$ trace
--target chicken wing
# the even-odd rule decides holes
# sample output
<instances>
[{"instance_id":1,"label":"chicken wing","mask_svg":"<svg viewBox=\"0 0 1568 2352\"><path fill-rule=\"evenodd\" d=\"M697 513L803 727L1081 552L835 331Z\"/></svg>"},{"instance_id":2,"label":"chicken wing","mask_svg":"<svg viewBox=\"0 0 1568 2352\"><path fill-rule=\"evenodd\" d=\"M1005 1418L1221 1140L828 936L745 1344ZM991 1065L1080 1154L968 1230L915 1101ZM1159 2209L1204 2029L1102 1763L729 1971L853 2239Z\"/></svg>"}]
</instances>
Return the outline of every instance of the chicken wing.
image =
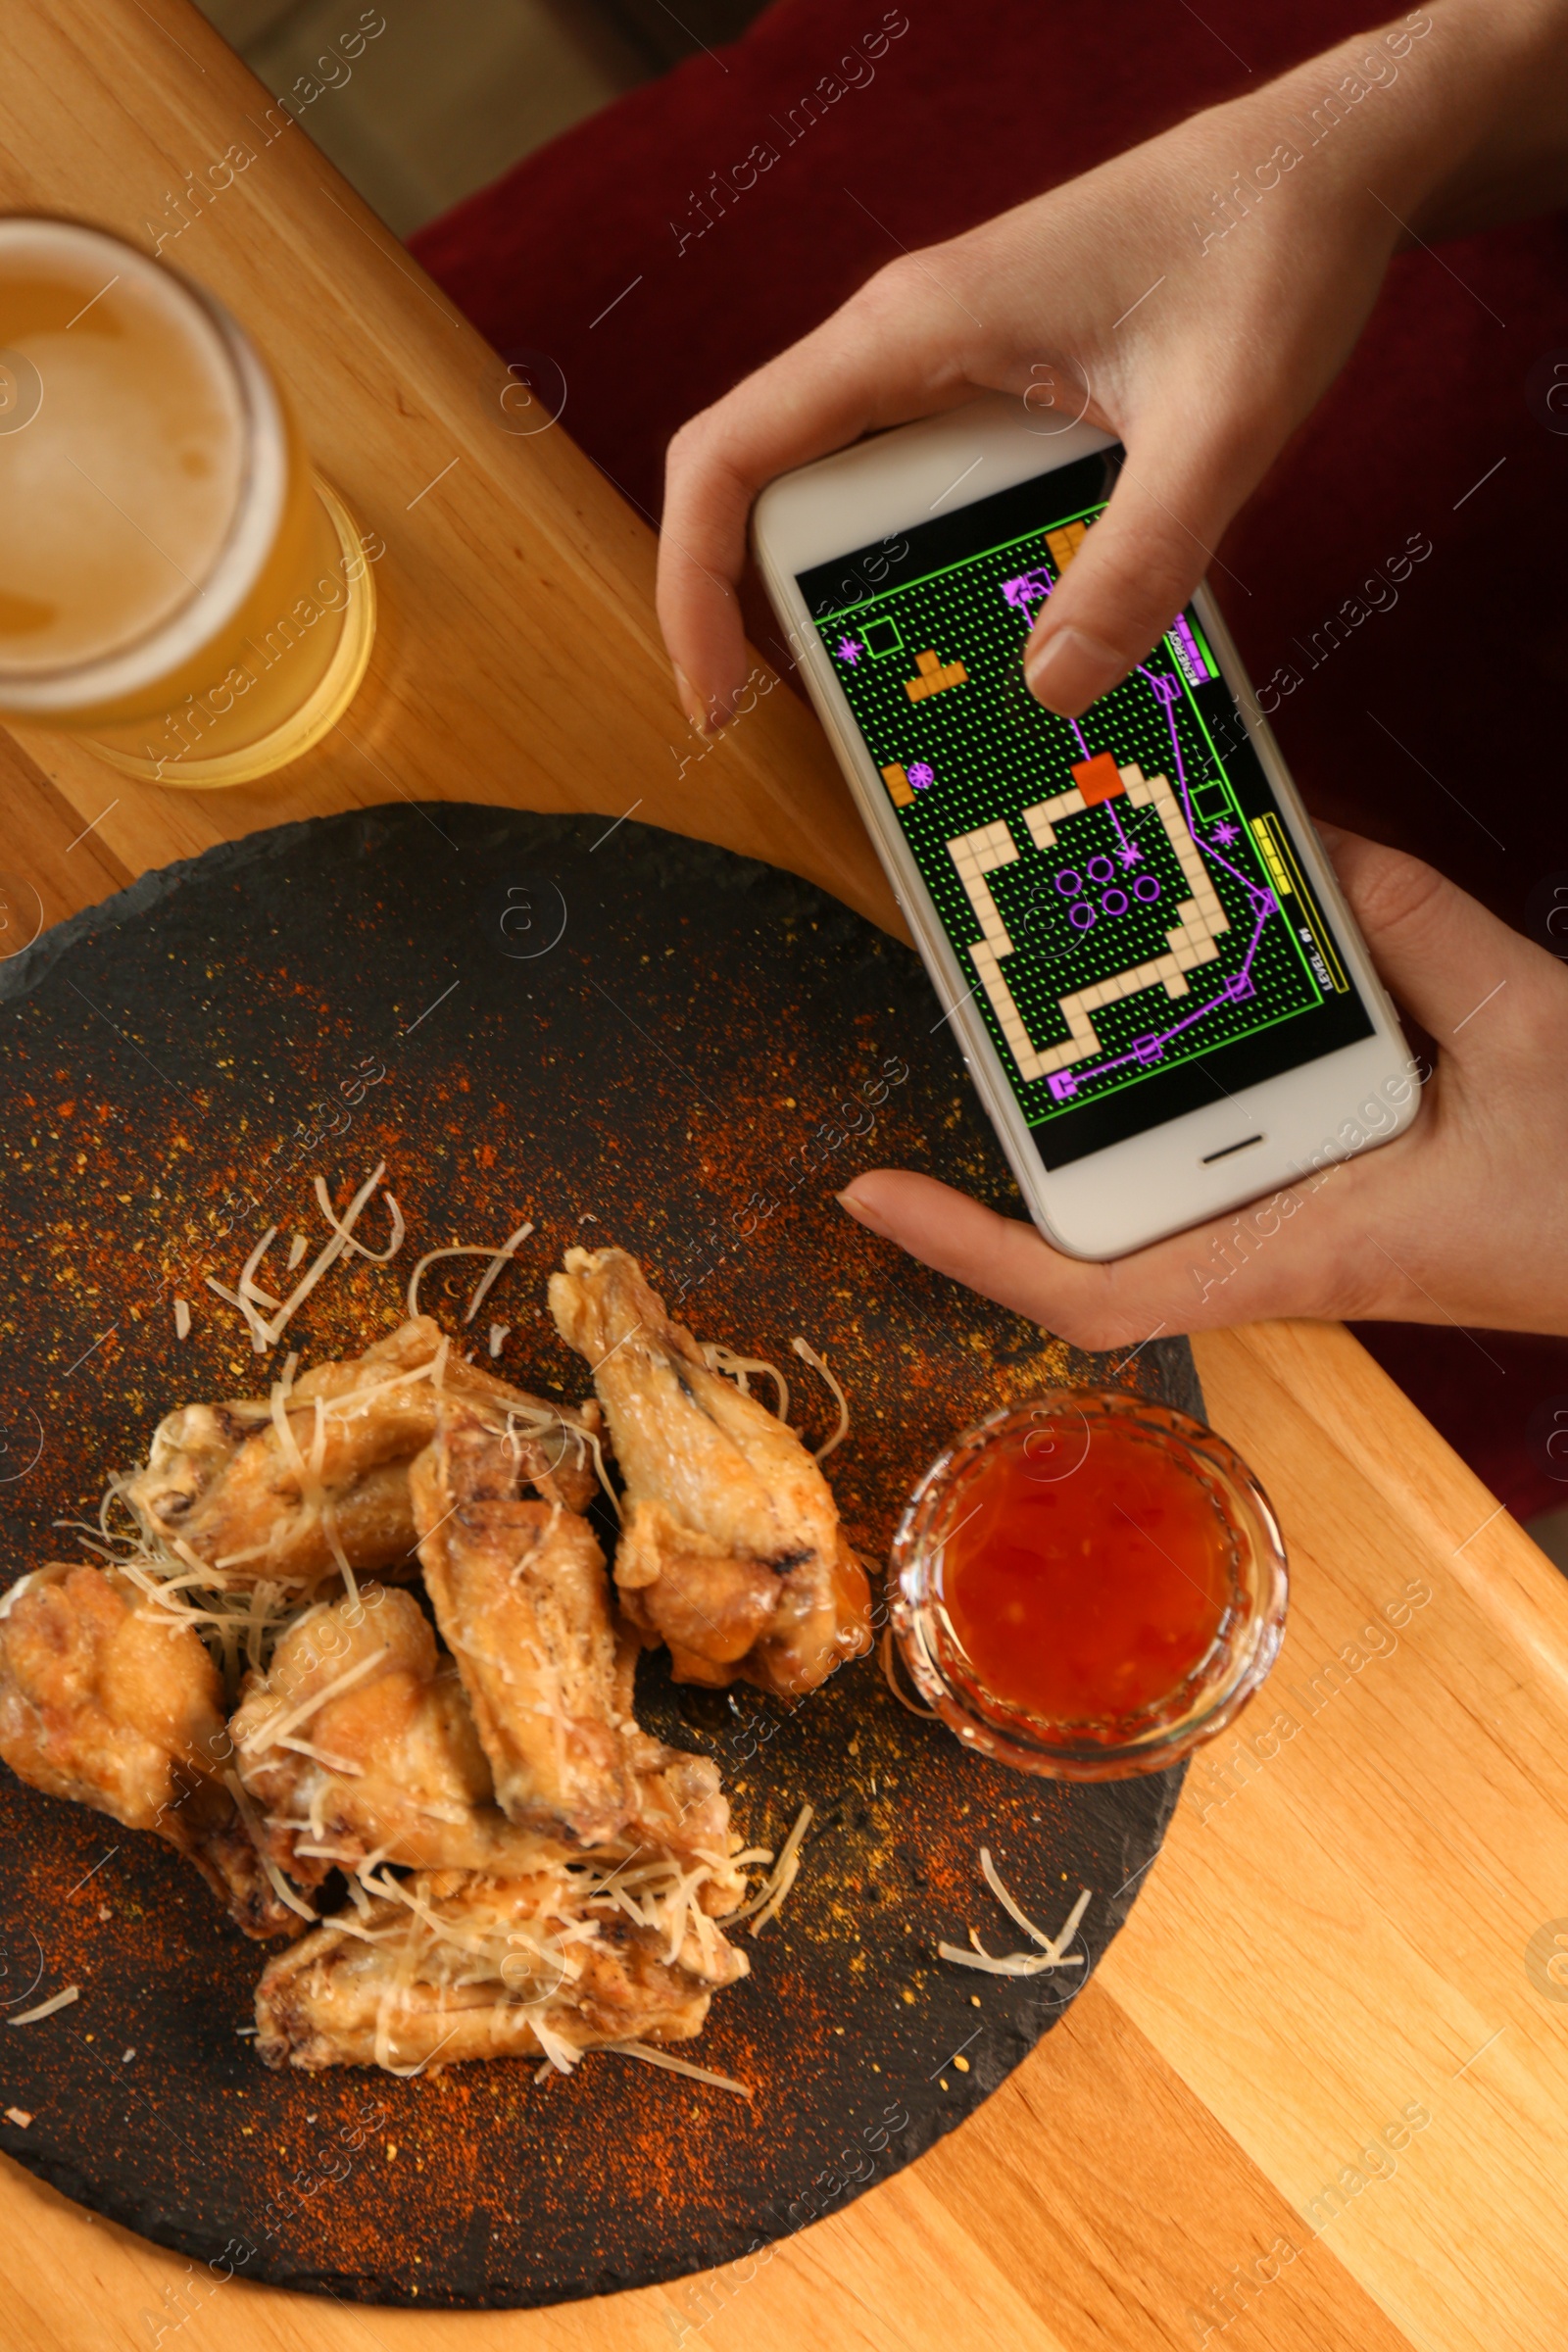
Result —
<instances>
[{"instance_id":1,"label":"chicken wing","mask_svg":"<svg viewBox=\"0 0 1568 2352\"><path fill-rule=\"evenodd\" d=\"M272 1863L304 1888L317 1887L334 1867L358 1873L380 1864L513 1876L544 1848L536 1831L509 1820L498 1804L491 1768L453 1658L440 1653L428 1622L412 1593L390 1587L377 1597L318 1604L299 1617L282 1638L267 1674L250 1674L231 1727L235 1765L252 1808L252 1833ZM626 1802L598 1844L607 1867L623 1866L633 1886L670 1862L691 1882L693 1901L710 1918L732 1911L744 1899L745 1882L717 1768L707 1759L668 1748L640 1730L628 1711L618 1719L616 1741ZM580 1843L572 1832L557 1830L550 1852L567 1860Z\"/></svg>"},{"instance_id":2,"label":"chicken wing","mask_svg":"<svg viewBox=\"0 0 1568 2352\"><path fill-rule=\"evenodd\" d=\"M128 1827L157 1833L195 1865L245 1934L257 1937L298 1933L302 1923L274 1896L226 1778L231 1751L217 1667L194 1629L179 1623L112 1569L55 1563L21 1578L0 1602L0 1754L19 1778L49 1794L87 1804Z\"/></svg>"},{"instance_id":3,"label":"chicken wing","mask_svg":"<svg viewBox=\"0 0 1568 2352\"><path fill-rule=\"evenodd\" d=\"M548 1841L536 1840L537 1866L507 1879L452 1873L419 1874L390 1889L359 1918L333 1920L268 1967L257 1992L258 2052L269 2065L314 2071L336 2065L378 2065L409 2073L474 2057L548 2056L564 2069L589 2048L630 2039L666 2044L700 2034L714 1990L745 1974L749 1963L707 1919L665 1932L627 1915L627 1905L590 1858L568 1866Z\"/></svg>"},{"instance_id":4,"label":"chicken wing","mask_svg":"<svg viewBox=\"0 0 1568 2352\"><path fill-rule=\"evenodd\" d=\"M696 1898L710 1915L718 1918L737 1907L746 1895L745 1878L731 1858L741 1850L741 1838L731 1830L729 1809L717 1765L704 1756L666 1746L639 1730L628 1740L628 1753L635 1779L635 1811L621 1838L634 1852L674 1857L703 1866L705 1873Z\"/></svg>"},{"instance_id":5,"label":"chicken wing","mask_svg":"<svg viewBox=\"0 0 1568 2352\"><path fill-rule=\"evenodd\" d=\"M590 1438L598 1419L544 1402L453 1356L433 1319L416 1316L356 1358L318 1366L297 1379L284 1399L186 1406L166 1418L155 1434L147 1465L126 1485L125 1494L145 1532L175 1544L226 1585L249 1585L264 1578L308 1589L334 1572L341 1552L358 1572L407 1581L417 1572L407 1465L430 1441L442 1396L466 1399L513 1423L541 1479L571 1507L582 1507L595 1484Z\"/></svg>"},{"instance_id":6,"label":"chicken wing","mask_svg":"<svg viewBox=\"0 0 1568 2352\"><path fill-rule=\"evenodd\" d=\"M559 1503L522 1499L517 1490L529 1475L526 1456L466 1407L445 1407L435 1442L410 1472L425 1581L441 1632L457 1660L501 1806L512 1821L575 1844L679 1855L708 1866L702 1900L716 1915L741 1901L745 1884L728 1859L738 1848L717 1768L706 1758L666 1746L641 1730L634 1714L635 1637L612 1621L611 1587L598 1542L586 1521Z\"/></svg>"},{"instance_id":7,"label":"chicken wing","mask_svg":"<svg viewBox=\"0 0 1568 2352\"><path fill-rule=\"evenodd\" d=\"M550 1283L550 1304L563 1337L591 1365L626 1488L626 1513L613 1573L626 1615L668 1642L675 1680L721 1686L739 1678L791 1696L813 1690L840 1664L870 1646L866 1574L843 1535L832 1494L818 1467L793 1431L709 1366L690 1332L670 1319L630 1254L612 1248L594 1252L573 1249Z\"/></svg>"},{"instance_id":8,"label":"chicken wing","mask_svg":"<svg viewBox=\"0 0 1568 2352\"><path fill-rule=\"evenodd\" d=\"M391 1587L376 1595L318 1604L297 1619L280 1641L268 1673L248 1675L232 1727L237 1769L247 1793L264 1811L259 1833L271 1859L305 1887L318 1885L334 1866L356 1871L381 1859L419 1868L496 1870L513 1863L525 1842L497 1807L491 1775L453 1659L439 1653L432 1628L411 1592Z\"/></svg>"},{"instance_id":9,"label":"chicken wing","mask_svg":"<svg viewBox=\"0 0 1568 2352\"><path fill-rule=\"evenodd\" d=\"M443 1637L457 1658L501 1805L513 1821L587 1844L615 1836L635 1811L634 1785L623 1730L636 1730L615 1704L616 1642L603 1552L587 1521L561 1503L521 1498L517 1489L530 1468L520 1449L467 1406L444 1408L434 1444L412 1466L411 1489L425 1582Z\"/></svg>"}]
</instances>

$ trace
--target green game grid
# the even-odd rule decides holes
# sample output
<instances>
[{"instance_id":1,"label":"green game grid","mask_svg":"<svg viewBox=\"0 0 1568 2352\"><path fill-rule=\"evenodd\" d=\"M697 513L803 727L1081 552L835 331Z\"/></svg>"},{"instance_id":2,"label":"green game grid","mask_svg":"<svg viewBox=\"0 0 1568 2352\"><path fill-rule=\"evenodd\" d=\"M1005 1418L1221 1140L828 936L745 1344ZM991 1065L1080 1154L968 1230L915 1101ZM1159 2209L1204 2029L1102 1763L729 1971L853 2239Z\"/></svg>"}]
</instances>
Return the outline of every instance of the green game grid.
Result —
<instances>
[{"instance_id":1,"label":"green game grid","mask_svg":"<svg viewBox=\"0 0 1568 2352\"><path fill-rule=\"evenodd\" d=\"M894 618L904 642L899 655L833 664L877 767L926 760L937 779L897 814L953 946L966 965L978 924L947 846L952 839L993 821L1007 821L1020 858L986 876L1015 951L1002 965L1030 1037L1045 1048L1064 1036L1058 999L1165 953L1175 903L1190 892L1162 824L1152 809L1135 810L1124 797L1071 817L1054 853L1036 852L1016 820L1023 809L1072 785L1071 766L1085 758L1071 722L1044 710L1024 686L1019 656L1029 623L1001 594L1001 582L1028 569L1059 577L1040 526L814 618L826 650L880 618ZM1058 1103L1045 1079L1021 1078L983 988L973 993L1029 1125L1038 1127L1320 1006L1325 1002L1288 910L1265 922L1251 965L1253 997L1218 1006L1167 1043L1158 1062L1097 1074L1095 1063L1074 1065L1078 1093ZM1240 882L1205 858L1205 870L1232 923L1214 959L1191 970L1189 997L1171 999L1159 985L1094 1010L1102 1060L1113 1060L1143 1037L1189 1014L1242 968L1256 917ZM1208 726L1167 639L1144 666L1181 689L1174 712L1191 793L1204 831L1221 821L1215 792L1240 834L1221 854L1266 891L1274 886ZM1181 808L1169 727L1148 680L1136 673L1079 720L1089 749L1168 778ZM1117 889L1152 872L1162 885L1155 904L1073 934L1060 897L1043 895L1051 874L1099 856L1111 858ZM929 646L944 663L962 661L969 680L914 704L903 686ZM1112 808L1145 861L1124 872ZM1053 531L1103 512L1102 499L1050 522ZM1215 667L1195 614L1188 625Z\"/></svg>"}]
</instances>

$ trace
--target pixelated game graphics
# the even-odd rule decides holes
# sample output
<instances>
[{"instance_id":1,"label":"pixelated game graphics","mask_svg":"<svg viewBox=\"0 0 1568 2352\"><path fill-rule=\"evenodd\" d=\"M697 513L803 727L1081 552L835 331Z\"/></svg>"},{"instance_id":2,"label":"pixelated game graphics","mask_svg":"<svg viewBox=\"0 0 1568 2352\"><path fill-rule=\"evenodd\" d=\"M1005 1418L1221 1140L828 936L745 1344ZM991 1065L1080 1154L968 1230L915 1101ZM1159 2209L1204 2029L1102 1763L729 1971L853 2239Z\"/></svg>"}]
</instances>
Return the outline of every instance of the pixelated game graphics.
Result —
<instances>
[{"instance_id":1,"label":"pixelated game graphics","mask_svg":"<svg viewBox=\"0 0 1568 2352\"><path fill-rule=\"evenodd\" d=\"M921 548L922 528L909 533L906 574L833 612L811 599L820 635L1032 1127L1323 1008L1350 992L1331 932L1308 890L1196 615L1184 613L1146 663L1076 722L1046 712L1025 689L1019 655L1031 625L1100 511L1097 506L952 559L954 519L940 544Z\"/></svg>"}]
</instances>

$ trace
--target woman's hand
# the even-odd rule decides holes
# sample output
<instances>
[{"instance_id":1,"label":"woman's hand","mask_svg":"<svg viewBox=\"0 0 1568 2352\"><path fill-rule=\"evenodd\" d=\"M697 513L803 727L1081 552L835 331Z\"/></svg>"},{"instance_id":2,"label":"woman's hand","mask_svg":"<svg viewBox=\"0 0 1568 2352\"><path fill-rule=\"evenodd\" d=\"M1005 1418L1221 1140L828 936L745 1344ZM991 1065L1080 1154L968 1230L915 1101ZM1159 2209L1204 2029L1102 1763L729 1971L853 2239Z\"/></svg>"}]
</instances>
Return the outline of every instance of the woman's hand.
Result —
<instances>
[{"instance_id":1,"label":"woman's hand","mask_svg":"<svg viewBox=\"0 0 1568 2352\"><path fill-rule=\"evenodd\" d=\"M1130 1348L1151 1337L1282 1315L1437 1322L1568 1334L1568 970L1427 866L1393 850L1323 829L1340 877L1384 981L1438 1044L1440 1054L1415 1123L1386 1148L1337 1162L1263 1202L1108 1264L1086 1263L1055 1251L1031 1225L1007 1219L932 1179L881 1169L857 1178L838 1198L853 1216L923 1261L1086 1348Z\"/></svg>"},{"instance_id":2,"label":"woman's hand","mask_svg":"<svg viewBox=\"0 0 1568 2352\"><path fill-rule=\"evenodd\" d=\"M1405 227L1430 237L1545 197L1560 184L1568 9L1563 0L1441 0L1321 56L1255 94L1215 109L965 235L892 263L817 329L683 427L670 444L658 608L688 718L713 729L728 718L749 669L736 597L752 499L769 478L873 430L955 406L987 388L1019 398L1050 464L1050 430L1082 415L1124 440L1128 460L1107 510L1039 618L1023 657L1032 688L1052 710L1076 715L1149 651L1205 571L1228 521L1350 353Z\"/></svg>"},{"instance_id":3,"label":"woman's hand","mask_svg":"<svg viewBox=\"0 0 1568 2352\"><path fill-rule=\"evenodd\" d=\"M885 269L824 324L684 427L670 447L658 608L688 718L722 726L748 672L736 596L752 498L769 478L865 434L997 390L1020 399L1050 463L1050 428L1082 415L1122 438L1128 457L1107 509L1040 615L1023 655L1030 685L1048 707L1072 716L1112 687L1160 636L1209 564L1227 522L1346 361L1399 242L1437 240L1562 201L1568 185L1568 0L1434 0L975 230ZM1568 1152L1568 972L1424 866L1347 835L1335 854L1381 970L1441 1048L1418 1122L1388 1148L1342 1163L1261 1206L1105 1266L1064 1258L1036 1233L913 1173L872 1172L840 1196L851 1212L929 1263L1088 1347L1133 1347L1151 1335L1276 1314L1381 1316L1568 1332L1568 1225L1559 1207Z\"/></svg>"}]
</instances>

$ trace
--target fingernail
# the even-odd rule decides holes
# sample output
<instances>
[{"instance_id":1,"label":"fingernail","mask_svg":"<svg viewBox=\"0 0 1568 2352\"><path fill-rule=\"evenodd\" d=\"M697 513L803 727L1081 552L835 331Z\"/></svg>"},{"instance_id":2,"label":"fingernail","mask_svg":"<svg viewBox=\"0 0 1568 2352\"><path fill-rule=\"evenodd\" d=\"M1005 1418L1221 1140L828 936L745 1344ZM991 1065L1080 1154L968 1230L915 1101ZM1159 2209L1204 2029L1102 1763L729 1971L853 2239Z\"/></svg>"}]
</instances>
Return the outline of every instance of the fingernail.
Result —
<instances>
[{"instance_id":1,"label":"fingernail","mask_svg":"<svg viewBox=\"0 0 1568 2352\"><path fill-rule=\"evenodd\" d=\"M1054 631L1038 654L1025 662L1027 685L1038 700L1060 715L1076 715L1121 680L1129 666L1124 657L1113 648L1069 624Z\"/></svg>"},{"instance_id":2,"label":"fingernail","mask_svg":"<svg viewBox=\"0 0 1568 2352\"><path fill-rule=\"evenodd\" d=\"M853 1185L834 1195L838 1204L858 1221L883 1238L888 1238L887 1229L873 1211L858 1198Z\"/></svg>"}]
</instances>

